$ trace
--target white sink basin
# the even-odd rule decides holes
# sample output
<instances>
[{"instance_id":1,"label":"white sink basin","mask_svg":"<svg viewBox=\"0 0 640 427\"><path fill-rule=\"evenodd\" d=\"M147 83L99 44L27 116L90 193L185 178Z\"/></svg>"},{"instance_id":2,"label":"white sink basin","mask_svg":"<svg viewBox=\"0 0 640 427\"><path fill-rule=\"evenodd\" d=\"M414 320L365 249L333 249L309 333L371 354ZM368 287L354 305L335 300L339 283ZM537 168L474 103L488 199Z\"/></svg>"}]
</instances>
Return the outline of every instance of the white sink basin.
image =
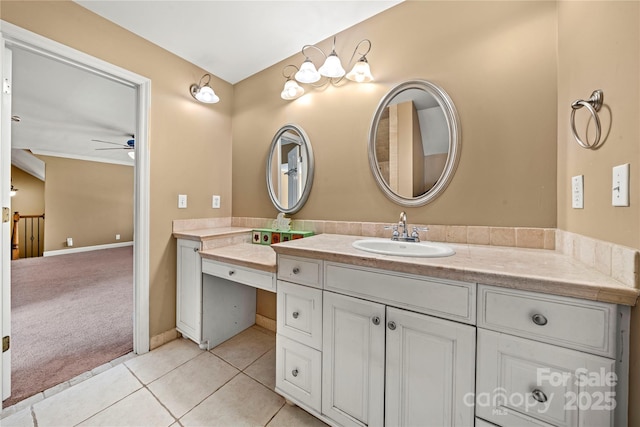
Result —
<instances>
[{"instance_id":1,"label":"white sink basin","mask_svg":"<svg viewBox=\"0 0 640 427\"><path fill-rule=\"evenodd\" d=\"M396 241L385 239L367 239L353 242L352 246L357 249L373 253L395 256L416 257L447 257L455 254L454 250L445 244L433 242L408 242Z\"/></svg>"}]
</instances>

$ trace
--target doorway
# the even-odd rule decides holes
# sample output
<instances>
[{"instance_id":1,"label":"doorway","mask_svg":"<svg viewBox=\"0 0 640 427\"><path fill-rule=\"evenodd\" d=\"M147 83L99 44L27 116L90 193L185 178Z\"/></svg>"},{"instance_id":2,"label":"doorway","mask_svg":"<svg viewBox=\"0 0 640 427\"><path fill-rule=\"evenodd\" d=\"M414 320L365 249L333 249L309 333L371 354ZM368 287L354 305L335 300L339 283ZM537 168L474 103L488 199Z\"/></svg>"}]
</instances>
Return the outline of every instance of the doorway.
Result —
<instances>
[{"instance_id":1,"label":"doorway","mask_svg":"<svg viewBox=\"0 0 640 427\"><path fill-rule=\"evenodd\" d=\"M0 327L3 336L10 336L11 324L10 311L10 251L4 249L10 247L10 236L9 223L4 221L5 211L10 212L11 203L9 193L10 185L11 113L11 48L26 49L37 54L81 69L135 89L136 104L134 193L133 270L133 351L140 354L149 352L149 174L148 125L150 98L150 81L146 78L23 29L6 22L1 22L2 30L0 63L1 61L3 88L0 115L2 127L0 139L0 159L2 171L0 178L0 189L2 197L3 213L2 232L0 236L2 262L0 318ZM2 401L9 396L11 387L10 376L11 347L3 353L0 362L0 379L2 383Z\"/></svg>"}]
</instances>

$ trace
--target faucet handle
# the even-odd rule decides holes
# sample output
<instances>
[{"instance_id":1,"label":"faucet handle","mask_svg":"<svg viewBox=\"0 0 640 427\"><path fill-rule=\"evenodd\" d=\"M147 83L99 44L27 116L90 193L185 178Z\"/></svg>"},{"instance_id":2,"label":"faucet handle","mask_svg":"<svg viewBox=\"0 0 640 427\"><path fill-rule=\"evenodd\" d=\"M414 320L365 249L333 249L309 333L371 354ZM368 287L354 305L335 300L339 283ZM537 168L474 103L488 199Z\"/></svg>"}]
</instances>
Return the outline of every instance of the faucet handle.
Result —
<instances>
[{"instance_id":1,"label":"faucet handle","mask_svg":"<svg viewBox=\"0 0 640 427\"><path fill-rule=\"evenodd\" d=\"M413 238L417 240L415 241L419 241L419 231L428 231L428 227L423 227L413 226L411 236Z\"/></svg>"},{"instance_id":2,"label":"faucet handle","mask_svg":"<svg viewBox=\"0 0 640 427\"><path fill-rule=\"evenodd\" d=\"M384 226L384 229L389 229L393 230L392 235L392 239L398 240L396 239L399 237L398 226L399 225L396 224L392 225Z\"/></svg>"}]
</instances>

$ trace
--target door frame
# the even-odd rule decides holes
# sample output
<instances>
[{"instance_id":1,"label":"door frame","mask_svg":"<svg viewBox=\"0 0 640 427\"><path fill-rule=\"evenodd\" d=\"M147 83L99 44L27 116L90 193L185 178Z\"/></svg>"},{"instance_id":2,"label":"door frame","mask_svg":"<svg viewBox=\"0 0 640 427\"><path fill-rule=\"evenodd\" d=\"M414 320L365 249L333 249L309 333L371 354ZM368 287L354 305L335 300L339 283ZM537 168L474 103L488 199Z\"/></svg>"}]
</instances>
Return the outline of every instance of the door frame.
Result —
<instances>
[{"instance_id":1,"label":"door frame","mask_svg":"<svg viewBox=\"0 0 640 427\"><path fill-rule=\"evenodd\" d=\"M136 110L137 118L134 181L134 270L133 290L134 300L133 333L133 351L139 355L149 351L150 341L149 318L149 259L150 233L149 228L150 206L150 157L148 140L149 116L151 89L150 79L17 26L0 19L0 48L15 46L27 49L132 87L137 90L137 103ZM8 194L10 183L3 174L0 178L0 188L3 194ZM10 276L3 274L0 284L0 290L10 285ZM8 256L2 255L2 271L9 269ZM2 292L0 292L0 331L2 326ZM10 143L1 137L0 146L6 154L5 144ZM3 246L11 243L2 241ZM2 376L2 369L0 369L0 381ZM4 75L0 80L4 82Z\"/></svg>"}]
</instances>

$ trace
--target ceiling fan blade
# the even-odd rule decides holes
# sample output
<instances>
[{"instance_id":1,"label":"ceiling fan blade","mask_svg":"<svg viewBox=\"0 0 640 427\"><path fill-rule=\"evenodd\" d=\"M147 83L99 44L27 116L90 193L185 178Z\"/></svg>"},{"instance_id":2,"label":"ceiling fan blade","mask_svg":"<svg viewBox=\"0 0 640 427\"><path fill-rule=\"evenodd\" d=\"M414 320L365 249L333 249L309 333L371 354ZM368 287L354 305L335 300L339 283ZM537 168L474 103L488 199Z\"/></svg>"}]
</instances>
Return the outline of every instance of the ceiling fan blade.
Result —
<instances>
[{"instance_id":1,"label":"ceiling fan blade","mask_svg":"<svg viewBox=\"0 0 640 427\"><path fill-rule=\"evenodd\" d=\"M98 142L111 144L116 145L128 147L129 146L119 143L108 141L101 140L95 139L90 140L93 141Z\"/></svg>"}]
</instances>

